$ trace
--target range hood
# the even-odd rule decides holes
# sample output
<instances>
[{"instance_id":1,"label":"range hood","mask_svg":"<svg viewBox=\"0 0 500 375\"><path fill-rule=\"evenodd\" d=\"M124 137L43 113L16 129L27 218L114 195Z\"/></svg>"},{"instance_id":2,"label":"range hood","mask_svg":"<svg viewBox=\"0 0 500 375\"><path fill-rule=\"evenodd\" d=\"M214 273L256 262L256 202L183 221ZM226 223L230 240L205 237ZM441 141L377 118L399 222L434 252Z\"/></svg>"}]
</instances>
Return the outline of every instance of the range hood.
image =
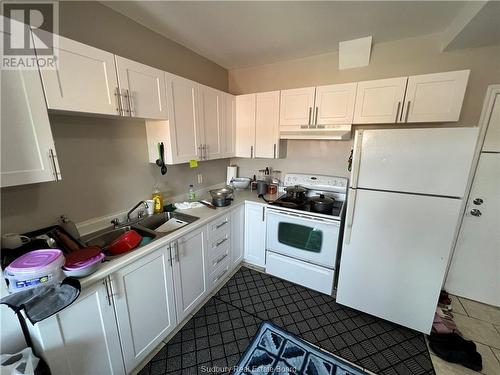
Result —
<instances>
[{"instance_id":1,"label":"range hood","mask_svg":"<svg viewBox=\"0 0 500 375\"><path fill-rule=\"evenodd\" d=\"M309 126L305 125L303 126L285 126L280 128L280 139L291 139L314 140L347 140L351 139L351 125L325 125Z\"/></svg>"}]
</instances>

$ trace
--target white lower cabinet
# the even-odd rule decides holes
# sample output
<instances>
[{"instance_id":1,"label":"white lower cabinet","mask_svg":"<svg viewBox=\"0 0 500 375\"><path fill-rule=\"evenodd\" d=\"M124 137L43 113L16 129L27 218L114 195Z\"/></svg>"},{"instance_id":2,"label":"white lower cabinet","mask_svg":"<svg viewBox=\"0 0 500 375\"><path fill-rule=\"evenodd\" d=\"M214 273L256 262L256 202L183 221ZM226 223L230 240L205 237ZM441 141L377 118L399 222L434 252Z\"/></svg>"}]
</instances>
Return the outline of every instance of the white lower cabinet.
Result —
<instances>
[{"instance_id":1,"label":"white lower cabinet","mask_svg":"<svg viewBox=\"0 0 500 375\"><path fill-rule=\"evenodd\" d=\"M125 374L119 336L112 303L108 297L107 288L103 283L98 283L85 290L73 304L55 315L30 327L31 335L35 347L39 354L43 356L50 368L53 375L92 375Z\"/></svg>"},{"instance_id":2,"label":"white lower cabinet","mask_svg":"<svg viewBox=\"0 0 500 375\"><path fill-rule=\"evenodd\" d=\"M205 227L195 230L176 241L172 243L172 249L176 303L178 321L180 322L194 310L199 303L203 301L208 291L207 281L206 256L207 248L206 241L206 229Z\"/></svg>"},{"instance_id":3,"label":"white lower cabinet","mask_svg":"<svg viewBox=\"0 0 500 375\"><path fill-rule=\"evenodd\" d=\"M131 372L176 326L177 322L176 316L172 266L169 246L166 246L112 274L111 279L111 287L121 341L124 361L127 373Z\"/></svg>"},{"instance_id":4,"label":"white lower cabinet","mask_svg":"<svg viewBox=\"0 0 500 375\"><path fill-rule=\"evenodd\" d=\"M231 215L231 263L232 267L236 267L243 259L244 251L244 243L245 235L244 237L245 225L245 205L242 205L232 210Z\"/></svg>"},{"instance_id":5,"label":"white lower cabinet","mask_svg":"<svg viewBox=\"0 0 500 375\"><path fill-rule=\"evenodd\" d=\"M265 215L265 206L260 204L252 203L245 203L245 211L244 228L245 238L244 257L245 261L254 265L262 267L265 267L266 228Z\"/></svg>"}]
</instances>

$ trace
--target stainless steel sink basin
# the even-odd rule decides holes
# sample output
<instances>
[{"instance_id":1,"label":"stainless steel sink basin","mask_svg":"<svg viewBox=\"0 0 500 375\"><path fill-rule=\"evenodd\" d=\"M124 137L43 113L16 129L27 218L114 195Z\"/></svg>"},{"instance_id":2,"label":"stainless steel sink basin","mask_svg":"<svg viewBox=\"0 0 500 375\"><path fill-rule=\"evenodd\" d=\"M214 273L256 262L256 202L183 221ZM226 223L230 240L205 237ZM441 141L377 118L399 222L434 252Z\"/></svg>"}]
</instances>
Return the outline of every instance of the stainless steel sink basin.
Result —
<instances>
[{"instance_id":1,"label":"stainless steel sink basin","mask_svg":"<svg viewBox=\"0 0 500 375\"><path fill-rule=\"evenodd\" d=\"M188 224L189 224L197 220L198 218L193 216L176 212L165 212L163 213L149 216L139 221L137 225L154 231L155 230L167 222L171 220L179 220ZM161 232L164 234L172 233L176 229L166 232Z\"/></svg>"},{"instance_id":2,"label":"stainless steel sink basin","mask_svg":"<svg viewBox=\"0 0 500 375\"><path fill-rule=\"evenodd\" d=\"M127 226L118 228L110 227L91 234L85 237L84 240L87 246L98 246L102 248L106 248L110 244L117 238L124 233L132 229L134 229L139 234L143 237L149 237L153 240L159 237L159 235L153 231L145 230L141 228L134 226Z\"/></svg>"}]
</instances>

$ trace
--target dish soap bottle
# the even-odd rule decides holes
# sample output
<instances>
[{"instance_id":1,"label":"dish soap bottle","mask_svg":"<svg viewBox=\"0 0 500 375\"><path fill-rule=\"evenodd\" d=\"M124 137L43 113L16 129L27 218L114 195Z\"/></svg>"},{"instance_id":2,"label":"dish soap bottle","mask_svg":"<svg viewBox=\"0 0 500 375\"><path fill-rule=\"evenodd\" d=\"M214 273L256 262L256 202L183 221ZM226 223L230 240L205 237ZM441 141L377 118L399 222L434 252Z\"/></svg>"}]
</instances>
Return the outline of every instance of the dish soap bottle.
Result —
<instances>
[{"instance_id":1,"label":"dish soap bottle","mask_svg":"<svg viewBox=\"0 0 500 375\"><path fill-rule=\"evenodd\" d=\"M189 186L188 195L188 199L190 202L194 202L196 199L196 192L194 190L193 184L190 184Z\"/></svg>"},{"instance_id":2,"label":"dish soap bottle","mask_svg":"<svg viewBox=\"0 0 500 375\"><path fill-rule=\"evenodd\" d=\"M159 189L157 186L154 189L152 196L152 200L154 201L154 212L155 214L163 212L163 203L164 201L163 194Z\"/></svg>"}]
</instances>

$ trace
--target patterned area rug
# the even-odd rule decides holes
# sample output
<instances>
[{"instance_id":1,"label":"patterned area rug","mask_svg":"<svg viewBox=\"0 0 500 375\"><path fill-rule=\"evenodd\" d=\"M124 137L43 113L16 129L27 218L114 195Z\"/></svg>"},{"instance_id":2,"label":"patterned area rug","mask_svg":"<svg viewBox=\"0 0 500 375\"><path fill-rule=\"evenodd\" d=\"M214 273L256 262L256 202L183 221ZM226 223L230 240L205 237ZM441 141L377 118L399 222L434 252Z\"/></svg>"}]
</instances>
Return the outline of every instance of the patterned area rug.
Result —
<instances>
[{"instance_id":1,"label":"patterned area rug","mask_svg":"<svg viewBox=\"0 0 500 375\"><path fill-rule=\"evenodd\" d=\"M240 361L235 367L234 375L265 375L269 374L320 375L356 375L369 374L360 368L316 347L281 329L268 321L264 321Z\"/></svg>"}]
</instances>

